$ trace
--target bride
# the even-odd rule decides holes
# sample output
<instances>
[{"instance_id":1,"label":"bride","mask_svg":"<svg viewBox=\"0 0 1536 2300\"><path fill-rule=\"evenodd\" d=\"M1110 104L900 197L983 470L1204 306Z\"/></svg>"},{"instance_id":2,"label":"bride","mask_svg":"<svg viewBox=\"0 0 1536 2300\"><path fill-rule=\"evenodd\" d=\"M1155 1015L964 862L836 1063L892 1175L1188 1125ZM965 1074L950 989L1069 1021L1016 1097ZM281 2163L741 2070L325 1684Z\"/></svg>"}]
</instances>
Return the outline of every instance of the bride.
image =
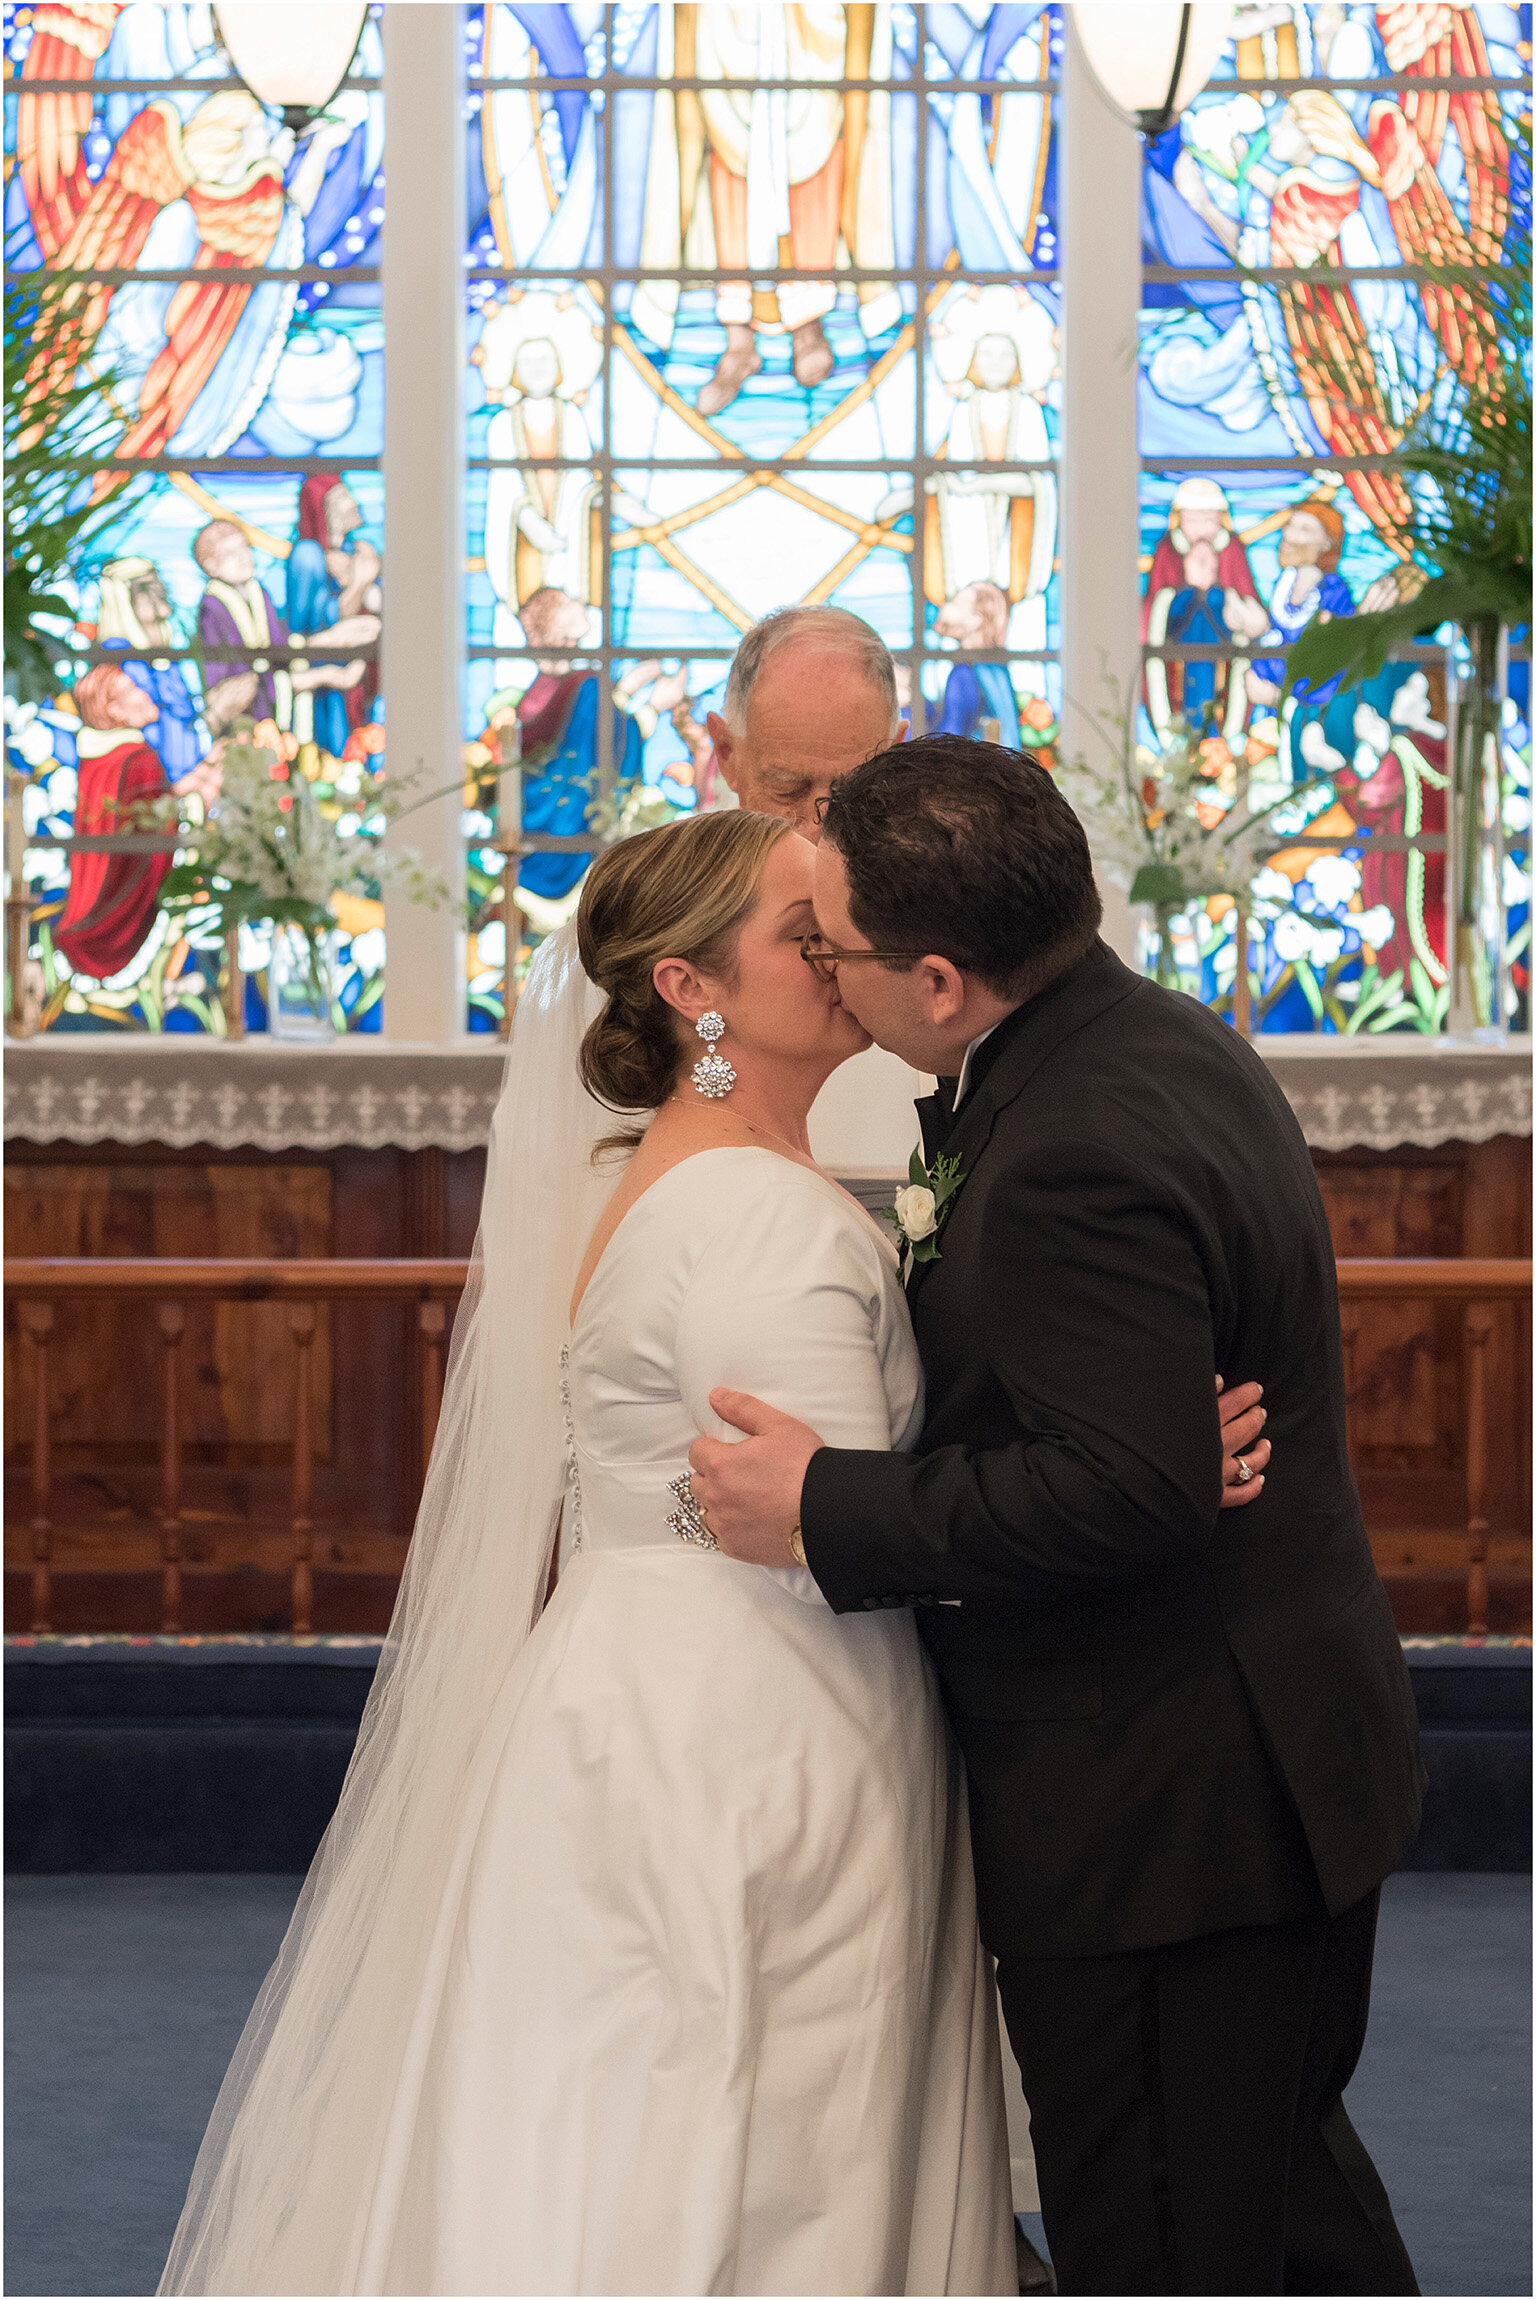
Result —
<instances>
[{"instance_id":1,"label":"bride","mask_svg":"<svg viewBox=\"0 0 1536 2300\"><path fill-rule=\"evenodd\" d=\"M731 813L690 818L610 848L589 871L576 929L545 943L528 974L492 1138L477 1260L457 1325L445 1407L401 1594L339 1806L216 2104L160 2290L170 2293L1014 2293L1017 2285L993 1982L977 1936L964 1784L910 1612L834 1617L808 1572L737 1566L717 1553L675 1489L717 1383L765 1397L844 1447L902 1447L921 1424L921 1376L890 1240L811 1160L805 1120L821 1084L867 1038L799 953L811 919L812 850L777 819ZM615 1189L601 1136L629 1158ZM614 1139L614 1110L650 1121Z\"/></svg>"}]
</instances>

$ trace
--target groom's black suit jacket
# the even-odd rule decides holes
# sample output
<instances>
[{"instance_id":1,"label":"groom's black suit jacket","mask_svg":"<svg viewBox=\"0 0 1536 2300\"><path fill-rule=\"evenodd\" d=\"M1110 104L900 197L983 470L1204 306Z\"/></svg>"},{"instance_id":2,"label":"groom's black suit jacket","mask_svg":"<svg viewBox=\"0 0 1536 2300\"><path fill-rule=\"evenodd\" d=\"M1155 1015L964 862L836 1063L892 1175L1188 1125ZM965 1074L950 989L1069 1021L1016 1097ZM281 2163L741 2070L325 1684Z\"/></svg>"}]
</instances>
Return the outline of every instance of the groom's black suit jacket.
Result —
<instances>
[{"instance_id":1,"label":"groom's black suit jacket","mask_svg":"<svg viewBox=\"0 0 1536 2300\"><path fill-rule=\"evenodd\" d=\"M908 1290L927 1381L927 1421L915 1455L820 1450L805 1476L801 1522L809 1564L834 1609L915 1606L968 1762L983 1937L996 1955L1098 1956L1352 1905L1390 1872L1418 1827L1422 1779L1411 1690L1386 1596L1373 1565L1349 1462L1333 1252L1304 1137L1255 1051L1194 1001L1142 981L1102 945L1004 1022L977 1054L978 1077L950 1129L939 1104L919 1105L930 1159L942 1139L964 1175L934 1261L918 1265ZM1215 1376L1263 1381L1274 1455L1264 1492L1250 1507L1222 1513Z\"/></svg>"}]
</instances>

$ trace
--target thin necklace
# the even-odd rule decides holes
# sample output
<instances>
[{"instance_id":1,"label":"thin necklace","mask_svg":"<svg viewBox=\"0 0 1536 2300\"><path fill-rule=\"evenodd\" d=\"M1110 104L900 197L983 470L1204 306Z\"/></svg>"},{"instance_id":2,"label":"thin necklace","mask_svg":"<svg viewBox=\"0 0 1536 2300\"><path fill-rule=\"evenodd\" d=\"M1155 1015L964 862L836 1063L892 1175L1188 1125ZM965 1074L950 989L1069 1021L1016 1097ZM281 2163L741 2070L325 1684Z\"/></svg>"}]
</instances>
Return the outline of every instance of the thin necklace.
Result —
<instances>
[{"instance_id":1,"label":"thin necklace","mask_svg":"<svg viewBox=\"0 0 1536 2300\"><path fill-rule=\"evenodd\" d=\"M782 1135L757 1125L740 1113L724 1113L738 1123L763 1139L776 1142L798 1162L804 1162L807 1154ZM691 1107L682 1096L674 1094L669 1100L680 1107Z\"/></svg>"}]
</instances>

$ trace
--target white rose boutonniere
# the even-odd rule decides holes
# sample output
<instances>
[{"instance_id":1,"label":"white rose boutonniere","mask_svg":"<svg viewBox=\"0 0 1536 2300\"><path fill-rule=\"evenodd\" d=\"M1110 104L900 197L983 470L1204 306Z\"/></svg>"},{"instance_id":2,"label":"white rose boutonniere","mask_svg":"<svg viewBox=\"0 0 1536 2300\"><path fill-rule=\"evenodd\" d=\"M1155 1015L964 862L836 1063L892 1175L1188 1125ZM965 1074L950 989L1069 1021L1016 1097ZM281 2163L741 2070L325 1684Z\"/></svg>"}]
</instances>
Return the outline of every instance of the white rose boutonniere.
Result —
<instances>
[{"instance_id":1,"label":"white rose boutonniere","mask_svg":"<svg viewBox=\"0 0 1536 2300\"><path fill-rule=\"evenodd\" d=\"M959 1158L940 1156L931 1171L924 1165L919 1150L912 1151L908 1184L896 1192L893 1205L882 1210L883 1218L892 1223L901 1241L903 1264L940 1258L938 1239L962 1184Z\"/></svg>"},{"instance_id":2,"label":"white rose boutonniere","mask_svg":"<svg viewBox=\"0 0 1536 2300\"><path fill-rule=\"evenodd\" d=\"M915 1244L934 1234L938 1226L937 1201L931 1188L919 1185L909 1185L896 1193L893 1209L899 1226L906 1238Z\"/></svg>"}]
</instances>

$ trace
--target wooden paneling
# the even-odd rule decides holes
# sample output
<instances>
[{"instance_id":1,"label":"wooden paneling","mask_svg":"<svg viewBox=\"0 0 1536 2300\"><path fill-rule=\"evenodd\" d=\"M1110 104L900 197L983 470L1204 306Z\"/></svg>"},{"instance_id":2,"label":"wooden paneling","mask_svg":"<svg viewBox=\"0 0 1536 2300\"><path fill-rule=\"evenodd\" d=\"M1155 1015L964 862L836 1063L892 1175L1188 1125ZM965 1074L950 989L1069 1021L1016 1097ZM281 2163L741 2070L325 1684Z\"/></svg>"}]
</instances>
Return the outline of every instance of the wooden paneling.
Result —
<instances>
[{"instance_id":1,"label":"wooden paneling","mask_svg":"<svg viewBox=\"0 0 1536 2300\"><path fill-rule=\"evenodd\" d=\"M5 1179L6 1250L11 1256L320 1257L332 1252L332 1176L324 1166L136 1164L8 1166ZM293 1360L285 1313L279 1305L194 1303L188 1310L181 1393L188 1447L254 1462L286 1450L293 1417ZM102 1302L61 1307L53 1346L57 1403L53 1436L63 1470L100 1448L126 1461L148 1457L155 1441L154 1415L145 1406L160 1393L160 1354L151 1313L138 1304ZM332 1372L329 1316L323 1309L312 1351L310 1397L317 1452L330 1455ZM6 1452L27 1441L29 1381L10 1312L5 1332Z\"/></svg>"},{"instance_id":2,"label":"wooden paneling","mask_svg":"<svg viewBox=\"0 0 1536 2300\"><path fill-rule=\"evenodd\" d=\"M282 1155L10 1144L6 1196L9 1254L463 1256L474 1248L485 1154L346 1149ZM1466 1617L1461 1313L1454 1306L1372 1302L1357 1306L1353 1382L1358 1474L1374 1547L1405 1628L1455 1627ZM292 1362L282 1308L190 1309L183 1396L191 1441L186 1514L191 1562L246 1565L245 1574L188 1583L188 1626L281 1627ZM382 1626L419 1490L419 1341L413 1312L391 1305L335 1304L315 1344L314 1425L323 1452L316 1473L316 1624L329 1628ZM61 1567L143 1551L143 1578L60 1574L59 1619L70 1627L152 1628L156 1617L153 1456L159 1413L160 1347L145 1312L97 1304L60 1310L60 1472L72 1477L73 1537L62 1505L56 1551ZM1342 1257L1530 1254L1530 1141L1502 1138L1483 1145L1314 1155L1336 1250ZM1499 1306L1487 1358L1493 1446L1490 1503L1493 1627L1530 1627L1530 1338L1525 1310ZM29 1379L6 1316L8 1526L23 1526ZM25 1626L26 1576L7 1571L7 1626Z\"/></svg>"},{"instance_id":3,"label":"wooden paneling","mask_svg":"<svg viewBox=\"0 0 1536 2300\"><path fill-rule=\"evenodd\" d=\"M1465 1624L1464 1319L1455 1304L1355 1304L1345 1315L1353 1329L1351 1394L1355 1467L1376 1560L1404 1630L1451 1631ZM1431 1149L1313 1154L1335 1248L1341 1256L1519 1256L1531 1253L1531 1143L1502 1136L1480 1146L1454 1143ZM1531 1348L1529 1312L1507 1304L1493 1306L1486 1359L1489 1411L1490 1628L1527 1634L1531 1626Z\"/></svg>"},{"instance_id":4,"label":"wooden paneling","mask_svg":"<svg viewBox=\"0 0 1536 2300\"><path fill-rule=\"evenodd\" d=\"M1448 1529L1459 1522L1464 1377L1461 1312L1454 1306L1405 1302L1354 1305L1352 1405L1357 1468L1372 1528L1391 1533ZM1484 1145L1450 1144L1434 1150L1316 1154L1315 1162L1334 1245L1339 1256L1513 1256L1531 1253L1530 1143L1504 1137ZM1517 1306L1497 1306L1488 1354L1490 1424L1498 1435L1490 1487L1490 1521L1501 1532L1528 1535L1530 1526L1529 1318Z\"/></svg>"}]
</instances>

